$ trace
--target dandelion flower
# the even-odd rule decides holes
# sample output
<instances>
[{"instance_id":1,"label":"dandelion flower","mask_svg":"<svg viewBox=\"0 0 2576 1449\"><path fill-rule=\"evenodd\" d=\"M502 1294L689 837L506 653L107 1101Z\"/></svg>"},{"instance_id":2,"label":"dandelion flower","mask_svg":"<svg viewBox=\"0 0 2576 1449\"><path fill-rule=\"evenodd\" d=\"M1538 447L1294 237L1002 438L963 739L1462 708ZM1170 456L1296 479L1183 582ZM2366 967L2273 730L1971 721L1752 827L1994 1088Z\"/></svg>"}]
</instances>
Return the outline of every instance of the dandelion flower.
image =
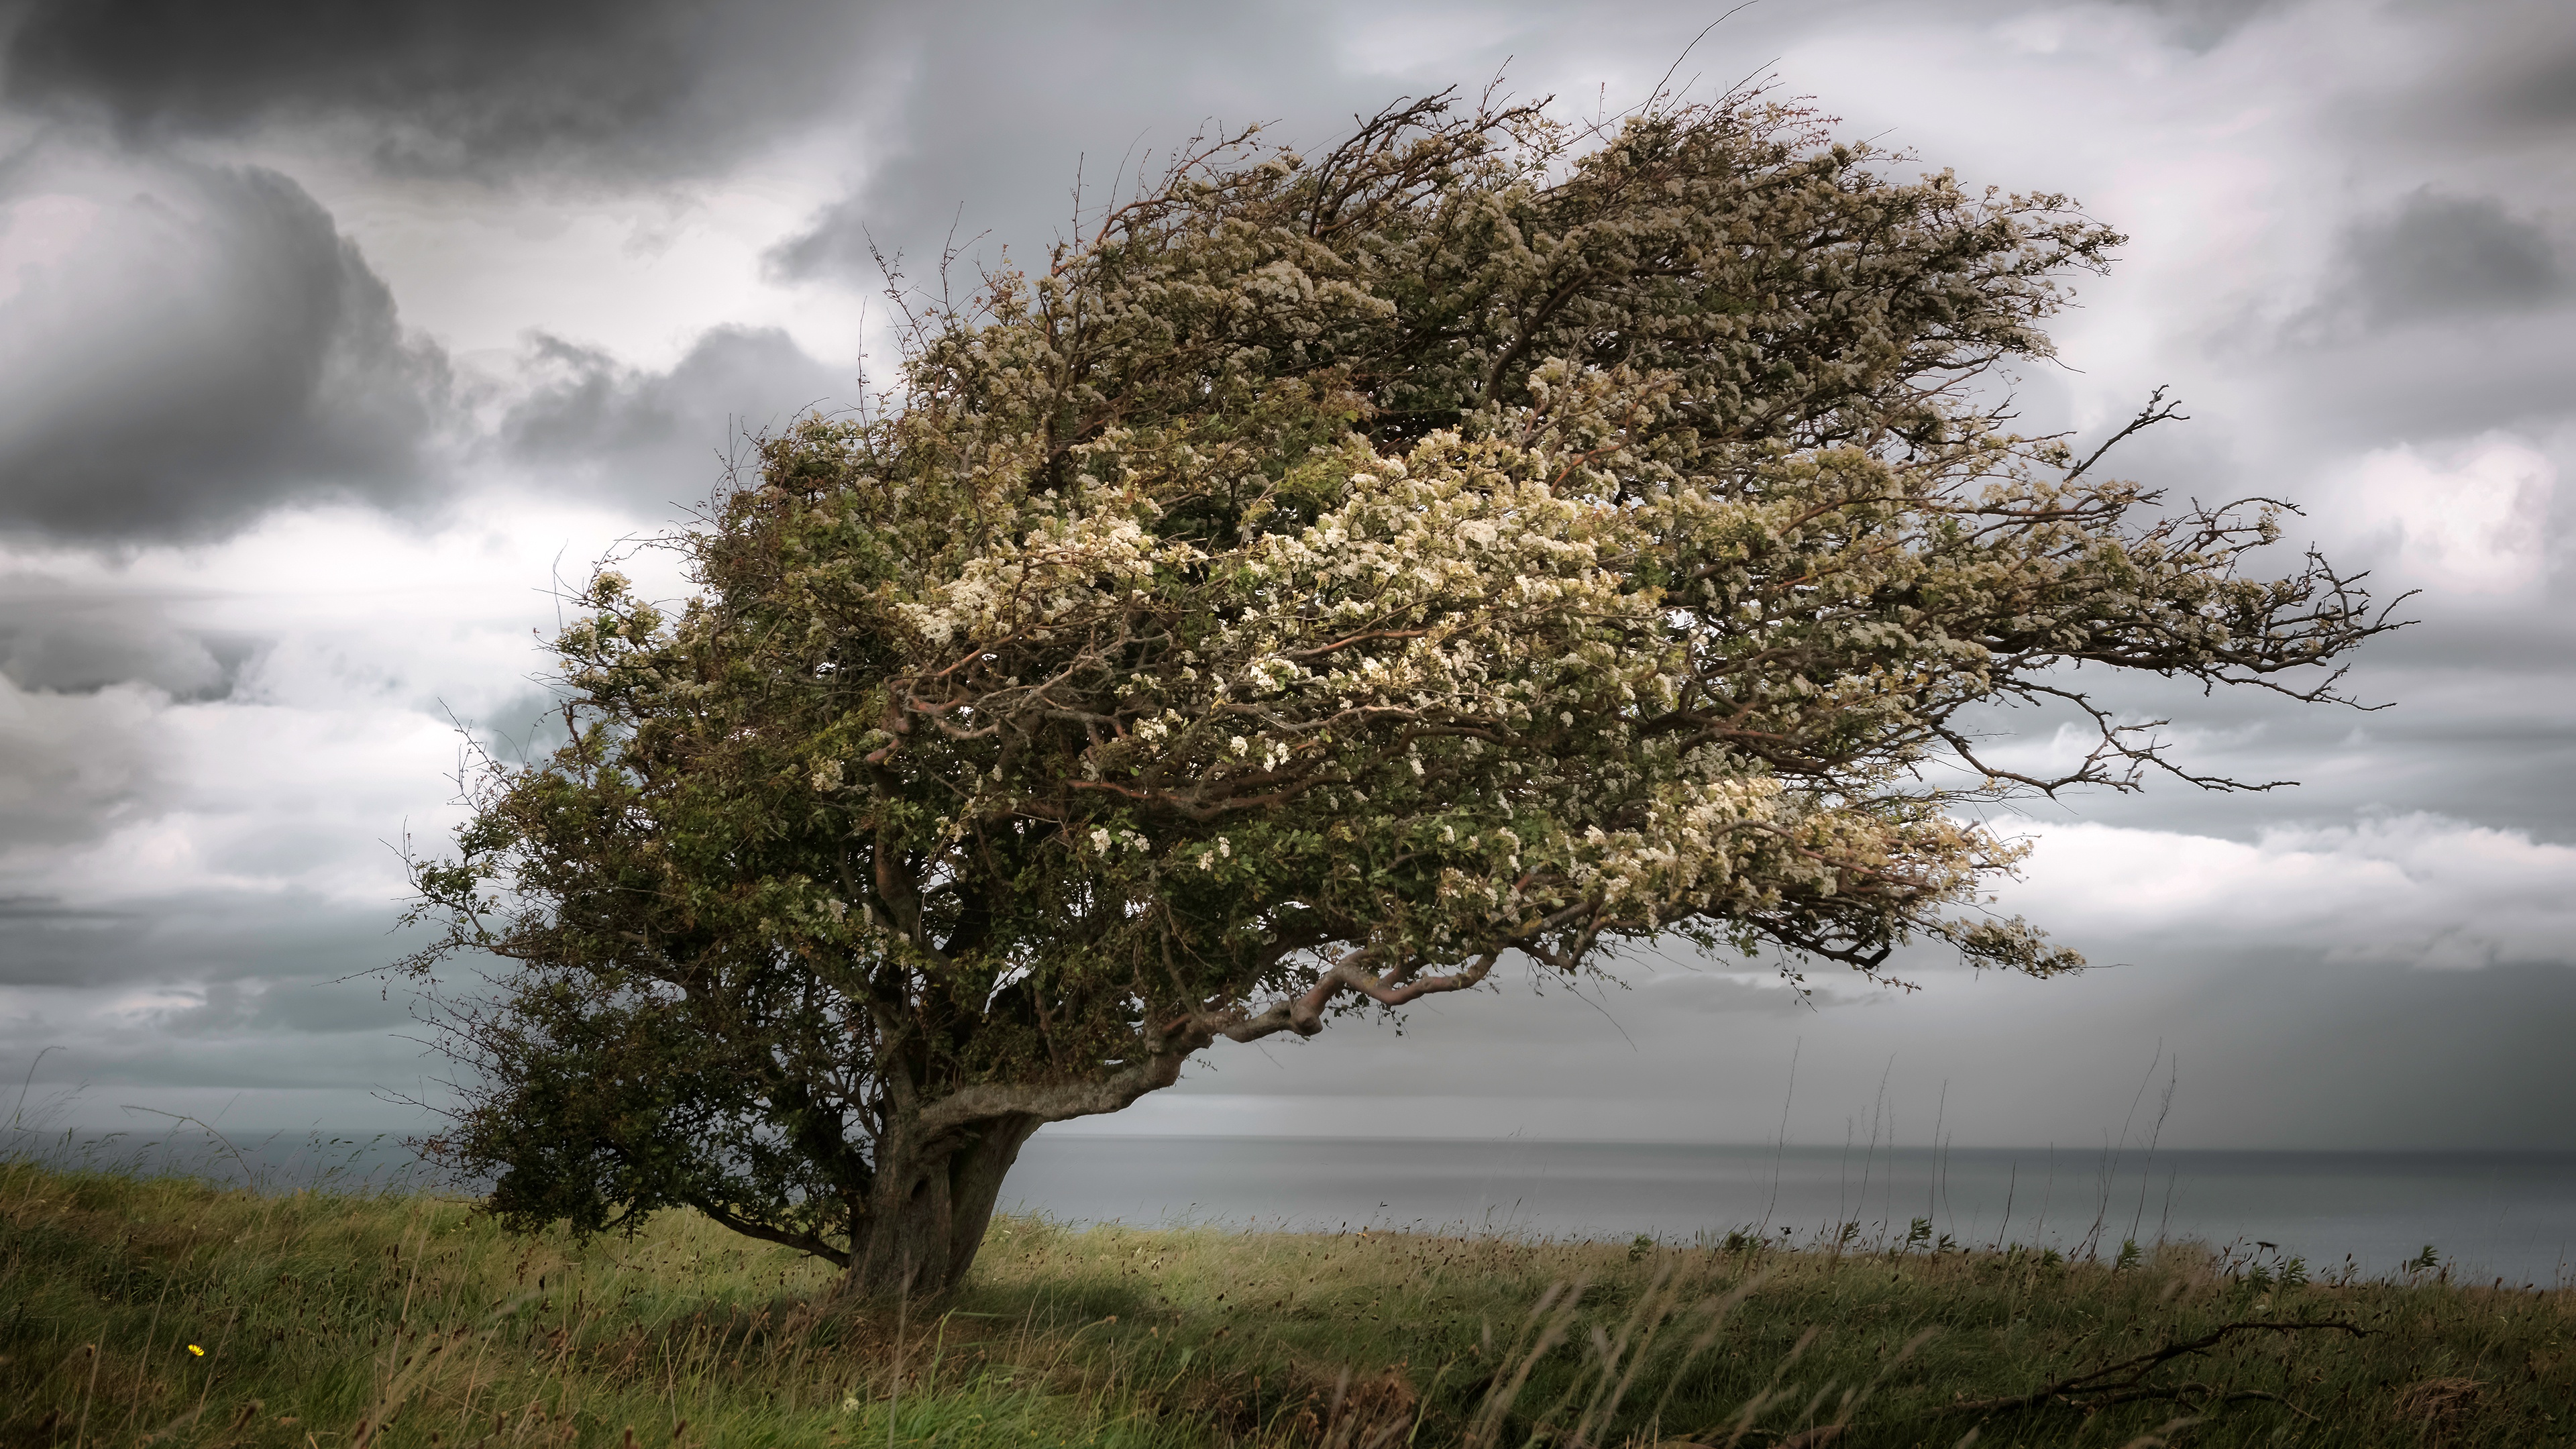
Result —
<instances>
[{"instance_id":1,"label":"dandelion flower","mask_svg":"<svg viewBox=\"0 0 2576 1449\"><path fill-rule=\"evenodd\" d=\"M192 1343L187 1346L189 1352L194 1356L203 1357L205 1351L198 1345Z\"/></svg>"}]
</instances>

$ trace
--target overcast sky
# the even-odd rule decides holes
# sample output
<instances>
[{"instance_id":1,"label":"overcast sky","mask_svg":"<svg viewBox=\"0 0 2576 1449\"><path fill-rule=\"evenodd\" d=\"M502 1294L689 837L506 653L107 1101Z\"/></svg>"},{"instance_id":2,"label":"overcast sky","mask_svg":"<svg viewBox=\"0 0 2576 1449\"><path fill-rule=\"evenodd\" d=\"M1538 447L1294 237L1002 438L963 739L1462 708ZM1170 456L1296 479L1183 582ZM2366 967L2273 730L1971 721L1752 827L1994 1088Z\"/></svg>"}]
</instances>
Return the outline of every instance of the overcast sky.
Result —
<instances>
[{"instance_id":1,"label":"overcast sky","mask_svg":"<svg viewBox=\"0 0 2576 1449\"><path fill-rule=\"evenodd\" d=\"M886 315L871 249L1036 254L1090 194L1215 120L1315 143L1392 97L1493 77L1573 109L1640 98L1721 7L1691 4L871 4L476 0L45 0L0 7L0 1059L13 1079L47 1046L33 1095L85 1087L63 1122L126 1126L128 1102L254 1128L408 1128L422 1071L400 994L337 979L400 955L398 842L448 827L456 725L522 735L545 704L531 632L553 626L552 582L707 494L739 432L849 401ZM2376 714L2130 689L2202 769L2305 783L2266 794L2070 798L2013 821L2038 847L2009 901L2104 968L2051 982L1976 977L1927 957L1909 995L1822 973L1803 1003L1757 963L1634 960L1631 989L1425 1002L1402 1038L1349 1021L1313 1042L1228 1050L1104 1129L1769 1140L1834 1143L1886 1093L1900 1140L1989 1144L2089 1143L2116 1132L2153 1060L2178 1059L2174 1146L2576 1146L2576 625L2569 546L2576 405L2576 11L2563 4L1763 0L1710 31L1680 69L1706 93L1768 74L1868 136L1982 184L2067 191L2132 239L2056 327L2063 360L2021 378L2030 427L2103 433L2163 383L2193 418L2130 449L2125 471L2186 497L2267 493L2307 506L2294 534L2418 597L2419 626L2374 645L2351 681Z\"/></svg>"}]
</instances>

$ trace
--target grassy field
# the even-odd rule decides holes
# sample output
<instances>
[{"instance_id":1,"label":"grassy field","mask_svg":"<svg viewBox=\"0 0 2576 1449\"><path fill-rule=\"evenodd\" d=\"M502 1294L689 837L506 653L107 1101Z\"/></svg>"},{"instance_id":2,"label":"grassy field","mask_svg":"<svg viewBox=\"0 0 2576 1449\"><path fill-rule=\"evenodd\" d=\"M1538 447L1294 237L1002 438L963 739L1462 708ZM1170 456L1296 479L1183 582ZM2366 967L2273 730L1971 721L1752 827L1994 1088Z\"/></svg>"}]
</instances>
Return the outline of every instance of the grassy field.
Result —
<instances>
[{"instance_id":1,"label":"grassy field","mask_svg":"<svg viewBox=\"0 0 2576 1449\"><path fill-rule=\"evenodd\" d=\"M2036 1254L1533 1242L1508 1238L1067 1228L1024 1219L999 1222L968 1290L952 1302L850 1312L830 1305L828 1270L675 1213L624 1239L508 1238L463 1200L426 1194L220 1191L190 1180L0 1164L0 1446L499 1446L942 1445L1729 1445L2576 1445L2576 1295L2444 1284L2287 1282L2281 1266L2180 1247L2092 1265Z\"/></svg>"}]
</instances>

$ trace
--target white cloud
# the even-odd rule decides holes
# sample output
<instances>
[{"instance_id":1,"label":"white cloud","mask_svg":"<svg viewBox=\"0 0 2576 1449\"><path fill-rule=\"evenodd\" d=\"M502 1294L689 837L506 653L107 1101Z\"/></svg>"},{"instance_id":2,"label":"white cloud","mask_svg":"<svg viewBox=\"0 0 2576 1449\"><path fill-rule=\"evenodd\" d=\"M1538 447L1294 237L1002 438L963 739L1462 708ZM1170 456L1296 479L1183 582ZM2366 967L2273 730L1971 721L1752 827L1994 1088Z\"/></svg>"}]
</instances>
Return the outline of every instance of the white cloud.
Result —
<instances>
[{"instance_id":1,"label":"white cloud","mask_svg":"<svg viewBox=\"0 0 2576 1449\"><path fill-rule=\"evenodd\" d=\"M2002 892L2004 902L2098 959L2110 959L2112 950L2193 942L2219 949L2311 952L2336 960L2460 970L2504 962L2576 959L2576 848L2535 840L2528 832L2487 828L2428 813L2368 818L2351 825L2273 826L2248 843L2204 836L2086 824L2042 826L2024 880Z\"/></svg>"},{"instance_id":2,"label":"white cloud","mask_svg":"<svg viewBox=\"0 0 2576 1449\"><path fill-rule=\"evenodd\" d=\"M2394 546L2397 575L2406 583L2462 595L2503 596L2529 593L2546 577L2545 530L2558 472L2550 457L2517 440L2499 435L2482 438L2448 455L2432 455L2405 444L2371 452L2353 470L2344 506L2353 527L2363 535L2376 535Z\"/></svg>"},{"instance_id":3,"label":"white cloud","mask_svg":"<svg viewBox=\"0 0 2576 1449\"><path fill-rule=\"evenodd\" d=\"M258 642L220 697L177 699L147 683L71 692L0 682L0 894L78 905L137 902L178 893L298 892L311 901L380 904L390 919L401 876L386 845L408 828L432 840L449 815L459 743L453 718L513 732L528 728L545 660L531 631L551 632L557 615L549 584L559 567L570 583L625 532L624 520L610 513L538 509L512 499L503 512L468 506L452 528L421 535L366 509L319 509L282 514L219 546L146 549L120 561L64 553L19 555L22 599L185 600L189 628ZM632 567L656 593L681 591L667 554L649 553Z\"/></svg>"},{"instance_id":4,"label":"white cloud","mask_svg":"<svg viewBox=\"0 0 2576 1449\"><path fill-rule=\"evenodd\" d=\"M102 211L100 204L88 198L57 194L14 197L0 203L0 302L8 301L26 287L31 279L42 282L46 269L75 258Z\"/></svg>"},{"instance_id":5,"label":"white cloud","mask_svg":"<svg viewBox=\"0 0 2576 1449\"><path fill-rule=\"evenodd\" d=\"M773 288L760 283L760 252L829 197L830 172L818 178L765 168L723 183L608 196L530 191L394 194L323 157L301 167L403 300L407 316L438 334L459 354L513 354L531 330L573 337L606 347L632 365L663 368L678 360L705 330L721 325L781 327L817 356L852 356L868 341L867 294Z\"/></svg>"}]
</instances>

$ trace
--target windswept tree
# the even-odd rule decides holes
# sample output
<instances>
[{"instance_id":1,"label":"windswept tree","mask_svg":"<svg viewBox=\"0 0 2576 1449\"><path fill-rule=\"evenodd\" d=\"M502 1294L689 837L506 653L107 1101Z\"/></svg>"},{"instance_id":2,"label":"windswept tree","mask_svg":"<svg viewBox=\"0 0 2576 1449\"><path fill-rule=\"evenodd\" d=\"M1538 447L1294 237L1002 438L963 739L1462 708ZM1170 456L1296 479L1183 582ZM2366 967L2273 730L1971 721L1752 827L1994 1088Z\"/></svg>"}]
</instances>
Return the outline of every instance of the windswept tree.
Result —
<instances>
[{"instance_id":1,"label":"windswept tree","mask_svg":"<svg viewBox=\"0 0 2576 1449\"><path fill-rule=\"evenodd\" d=\"M859 415L805 418L771 439L698 525L672 535L698 593L669 611L603 568L556 645L570 742L537 764L485 766L453 854L416 863L417 909L442 935L414 961L430 988L465 1097L437 1148L491 1178L505 1220L593 1230L674 1204L842 1265L857 1292L940 1291L967 1271L1014 1156L1040 1124L1118 1110L1177 1079L1193 1053L1488 984L1508 961L1556 977L1600 970L1612 946L1666 940L1881 972L1908 941L1942 942L1974 964L2050 976L2082 964L1979 894L2018 852L1975 821L1980 803L2173 771L2153 733L2089 700L2070 672L2083 664L2331 700L2334 663L2386 620L2320 559L2273 578L2245 566L2278 532L2275 506L2178 507L2006 426L1997 369L2050 351L2041 327L2069 274L2100 269L2118 238L2056 197L1979 192L1829 137L1813 114L1757 96L1658 106L1594 127L1441 97L1391 108L1321 155L1211 143L1035 271L990 274L971 303L914 311L898 384ZM2092 732L2090 754L2051 778L1981 757L1974 722L1997 704L2063 709Z\"/></svg>"}]
</instances>

